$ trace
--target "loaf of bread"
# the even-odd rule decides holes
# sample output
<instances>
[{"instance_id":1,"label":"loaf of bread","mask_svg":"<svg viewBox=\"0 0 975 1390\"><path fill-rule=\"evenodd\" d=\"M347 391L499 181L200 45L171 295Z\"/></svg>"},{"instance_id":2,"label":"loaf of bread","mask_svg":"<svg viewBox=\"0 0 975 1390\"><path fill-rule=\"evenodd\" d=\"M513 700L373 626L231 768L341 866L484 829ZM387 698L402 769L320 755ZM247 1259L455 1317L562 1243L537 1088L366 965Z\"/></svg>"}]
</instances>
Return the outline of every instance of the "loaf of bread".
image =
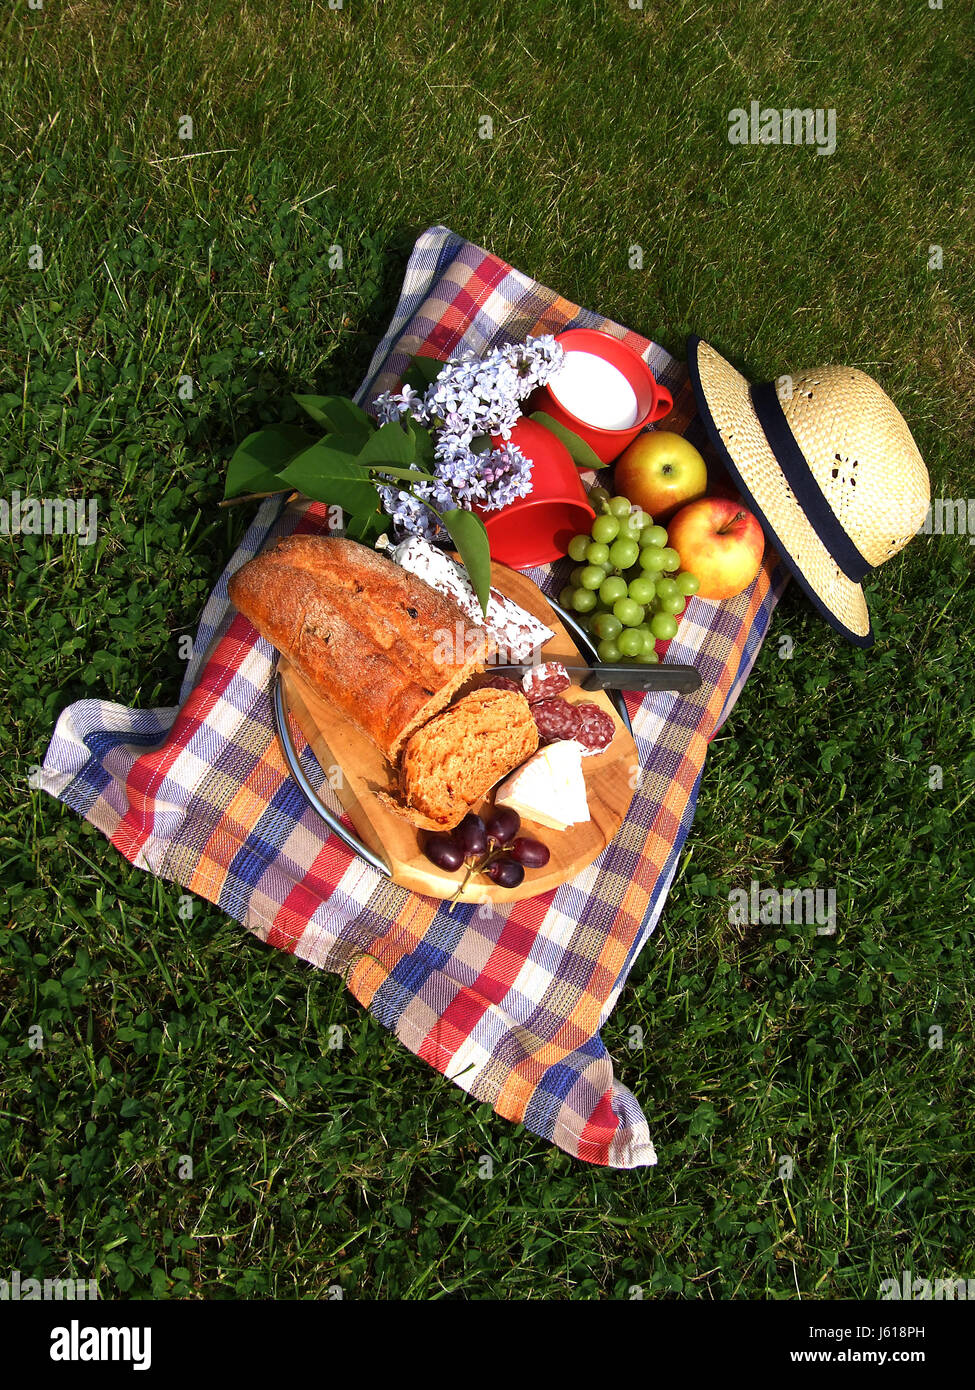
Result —
<instances>
[{"instance_id":1,"label":"loaf of bread","mask_svg":"<svg viewBox=\"0 0 975 1390\"><path fill-rule=\"evenodd\" d=\"M490 788L537 750L539 734L527 700L522 693L483 687L463 697L412 733L404 746L399 771L399 800L382 797L389 806L418 827L431 830L452 830Z\"/></svg>"},{"instance_id":2,"label":"loaf of bread","mask_svg":"<svg viewBox=\"0 0 975 1390\"><path fill-rule=\"evenodd\" d=\"M484 630L473 626L456 603L368 547L352 541L300 535L289 537L242 567L229 581L229 598L267 640L288 658L312 687L337 708L394 763L412 733L446 706L462 684L483 668L489 643Z\"/></svg>"}]
</instances>

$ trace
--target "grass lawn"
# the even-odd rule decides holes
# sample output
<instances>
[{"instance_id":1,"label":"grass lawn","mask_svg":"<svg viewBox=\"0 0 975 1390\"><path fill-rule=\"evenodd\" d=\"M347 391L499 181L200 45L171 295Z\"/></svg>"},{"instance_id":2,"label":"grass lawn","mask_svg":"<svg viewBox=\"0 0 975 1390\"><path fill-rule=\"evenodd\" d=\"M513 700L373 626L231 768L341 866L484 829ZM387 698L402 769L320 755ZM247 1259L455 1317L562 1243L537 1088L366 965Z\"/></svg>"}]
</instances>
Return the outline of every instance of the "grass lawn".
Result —
<instances>
[{"instance_id":1,"label":"grass lawn","mask_svg":"<svg viewBox=\"0 0 975 1390\"><path fill-rule=\"evenodd\" d=\"M938 498L972 492L972 40L963 5L833 0L541 4L538 0L366 4L45 2L7 7L2 50L0 425L3 495L99 497L98 545L27 536L0 541L6 710L1 729L0 876L6 895L0 963L0 1275L97 1277L103 1296L315 1297L567 1299L646 1297L873 1298L886 1276L975 1277L972 1081L975 732L972 549L966 536L921 536L867 584L878 644L866 654L842 643L789 588L748 686L710 753L695 825L663 918L603 1034L621 1079L644 1105L661 1158L655 1171L594 1171L492 1115L405 1051L330 978L260 944L201 899L190 921L179 916L179 889L133 869L75 814L27 784L62 707L87 696L147 707L175 702L182 670L178 647L248 521L249 507L217 511L226 458L291 390L354 390L394 305L408 250L421 229L440 220L561 292L682 352L685 333L697 331L756 378L836 360L876 375L907 415ZM751 883L836 889L839 932L729 925L728 893ZM750 103L836 110L836 151L730 145L727 113ZM332 1023L347 1029L342 1051L327 1048Z\"/></svg>"}]
</instances>

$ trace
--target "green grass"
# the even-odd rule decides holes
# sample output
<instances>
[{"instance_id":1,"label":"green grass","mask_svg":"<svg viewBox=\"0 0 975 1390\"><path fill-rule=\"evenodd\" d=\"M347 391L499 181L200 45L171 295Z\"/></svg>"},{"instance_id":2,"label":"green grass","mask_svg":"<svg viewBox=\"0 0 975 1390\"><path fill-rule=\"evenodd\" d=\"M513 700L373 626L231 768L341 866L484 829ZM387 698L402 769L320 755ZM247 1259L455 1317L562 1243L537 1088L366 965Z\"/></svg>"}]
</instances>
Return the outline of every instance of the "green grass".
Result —
<instances>
[{"instance_id":1,"label":"green grass","mask_svg":"<svg viewBox=\"0 0 975 1390\"><path fill-rule=\"evenodd\" d=\"M8 708L0 730L0 874L7 900L0 965L0 1273L97 1277L104 1295L315 1297L516 1299L650 1296L872 1298L885 1276L975 1276L972 1151L973 731L972 551L964 537L921 537L868 584L879 644L866 655L841 644L790 590L742 699L711 751L697 817L663 920L603 1034L623 1079L645 1106L662 1159L656 1170L620 1174L586 1168L471 1102L366 1017L337 981L262 946L202 900L184 921L177 890L129 867L94 830L27 783L62 707L92 695L144 706L174 702L182 673L177 648L246 524L248 508L215 509L232 446L296 389L354 390L392 310L408 250L421 228L441 220L548 284L681 352L686 332L697 331L759 378L826 361L852 362L877 376L906 412L940 497L970 493L973 432L970 40L961 6L812 3L539 4L312 5L46 3L11 7L4 22L0 341L3 495L99 497L98 545L28 537L2 541L3 663ZM756 99L770 106L836 107L837 152L729 146L728 111ZM728 925L728 892L750 884L836 888L839 932ZM344 247L345 270L328 270L331 245ZM943 269L927 270L929 245L943 246ZM30 245L42 246L44 271L27 269ZM627 268L631 244L644 247L643 271ZM494 117L494 140L477 138L482 114ZM184 114L194 118L193 142L176 138ZM333 1024L346 1029L341 1051L327 1047Z\"/></svg>"}]
</instances>

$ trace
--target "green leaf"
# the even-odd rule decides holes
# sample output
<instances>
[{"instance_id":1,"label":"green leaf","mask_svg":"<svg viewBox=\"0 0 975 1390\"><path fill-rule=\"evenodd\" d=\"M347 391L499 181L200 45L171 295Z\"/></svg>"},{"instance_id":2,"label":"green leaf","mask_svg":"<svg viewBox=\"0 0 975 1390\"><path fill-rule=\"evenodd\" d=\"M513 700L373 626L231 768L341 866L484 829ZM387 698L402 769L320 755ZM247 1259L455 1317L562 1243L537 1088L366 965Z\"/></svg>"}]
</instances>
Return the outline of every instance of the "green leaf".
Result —
<instances>
[{"instance_id":1,"label":"green leaf","mask_svg":"<svg viewBox=\"0 0 975 1390\"><path fill-rule=\"evenodd\" d=\"M584 440L574 432L543 411L536 411L529 418L545 427L564 444L577 466L584 469L601 470L607 466Z\"/></svg>"},{"instance_id":2,"label":"green leaf","mask_svg":"<svg viewBox=\"0 0 975 1390\"><path fill-rule=\"evenodd\" d=\"M405 467L414 462L416 455L416 447L413 434L397 422L388 422L377 429L359 450L358 461L362 466L379 467L385 464L398 465Z\"/></svg>"},{"instance_id":3,"label":"green leaf","mask_svg":"<svg viewBox=\"0 0 975 1390\"><path fill-rule=\"evenodd\" d=\"M393 519L377 507L373 512L363 512L349 518L345 528L346 535L351 539L366 542L371 541L388 530Z\"/></svg>"},{"instance_id":4,"label":"green leaf","mask_svg":"<svg viewBox=\"0 0 975 1390\"><path fill-rule=\"evenodd\" d=\"M412 438L414 450L414 460L423 471L429 474L432 470L434 459L434 443L431 431L410 417L405 417L404 422L405 428Z\"/></svg>"},{"instance_id":5,"label":"green leaf","mask_svg":"<svg viewBox=\"0 0 975 1390\"><path fill-rule=\"evenodd\" d=\"M318 442L329 448L356 457L364 446L365 441L361 434L337 432L330 432L322 437Z\"/></svg>"},{"instance_id":6,"label":"green leaf","mask_svg":"<svg viewBox=\"0 0 975 1390\"><path fill-rule=\"evenodd\" d=\"M422 394L427 390L443 369L445 363L435 358L425 355L418 355L413 358L409 367L403 377L403 382Z\"/></svg>"},{"instance_id":7,"label":"green leaf","mask_svg":"<svg viewBox=\"0 0 975 1390\"><path fill-rule=\"evenodd\" d=\"M488 536L482 519L470 510L452 509L441 514L441 519L455 545L472 583L483 613L486 615L491 581L491 566Z\"/></svg>"},{"instance_id":8,"label":"green leaf","mask_svg":"<svg viewBox=\"0 0 975 1390\"><path fill-rule=\"evenodd\" d=\"M224 497L229 498L245 493L284 490L280 487L279 475L292 459L312 442L311 437L294 425L276 425L252 433L243 440L229 461Z\"/></svg>"},{"instance_id":9,"label":"green leaf","mask_svg":"<svg viewBox=\"0 0 975 1390\"><path fill-rule=\"evenodd\" d=\"M369 513L378 507L378 495L374 486L351 453L330 446L326 440L312 445L298 454L280 475L282 481L314 500L338 505L351 514Z\"/></svg>"},{"instance_id":10,"label":"green leaf","mask_svg":"<svg viewBox=\"0 0 975 1390\"><path fill-rule=\"evenodd\" d=\"M318 424L329 430L334 429L325 409L329 399L328 397L311 395L302 395L293 392L293 398L304 411Z\"/></svg>"},{"instance_id":11,"label":"green leaf","mask_svg":"<svg viewBox=\"0 0 975 1390\"><path fill-rule=\"evenodd\" d=\"M379 480L390 479L404 480L413 483L420 481L426 475L413 468L402 468L383 463L384 464L368 464L368 470L370 474L374 473L381 476Z\"/></svg>"},{"instance_id":12,"label":"green leaf","mask_svg":"<svg viewBox=\"0 0 975 1390\"><path fill-rule=\"evenodd\" d=\"M345 397L294 394L294 399L307 414L330 433L351 438L356 442L359 449L376 429L375 421L355 402Z\"/></svg>"}]
</instances>

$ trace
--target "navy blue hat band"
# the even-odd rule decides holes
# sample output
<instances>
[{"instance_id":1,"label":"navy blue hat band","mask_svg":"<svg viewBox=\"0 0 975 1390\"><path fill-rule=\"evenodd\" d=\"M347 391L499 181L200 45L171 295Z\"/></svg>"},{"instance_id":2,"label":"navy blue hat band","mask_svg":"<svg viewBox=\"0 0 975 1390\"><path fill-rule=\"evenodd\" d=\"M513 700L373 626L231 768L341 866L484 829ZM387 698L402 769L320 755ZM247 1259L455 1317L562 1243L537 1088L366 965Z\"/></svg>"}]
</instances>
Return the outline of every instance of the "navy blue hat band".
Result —
<instances>
[{"instance_id":1,"label":"navy blue hat band","mask_svg":"<svg viewBox=\"0 0 975 1390\"><path fill-rule=\"evenodd\" d=\"M821 541L848 579L858 584L872 568L851 540L826 499L791 431L781 406L775 383L753 384L750 389L753 408L783 474L805 515Z\"/></svg>"}]
</instances>

